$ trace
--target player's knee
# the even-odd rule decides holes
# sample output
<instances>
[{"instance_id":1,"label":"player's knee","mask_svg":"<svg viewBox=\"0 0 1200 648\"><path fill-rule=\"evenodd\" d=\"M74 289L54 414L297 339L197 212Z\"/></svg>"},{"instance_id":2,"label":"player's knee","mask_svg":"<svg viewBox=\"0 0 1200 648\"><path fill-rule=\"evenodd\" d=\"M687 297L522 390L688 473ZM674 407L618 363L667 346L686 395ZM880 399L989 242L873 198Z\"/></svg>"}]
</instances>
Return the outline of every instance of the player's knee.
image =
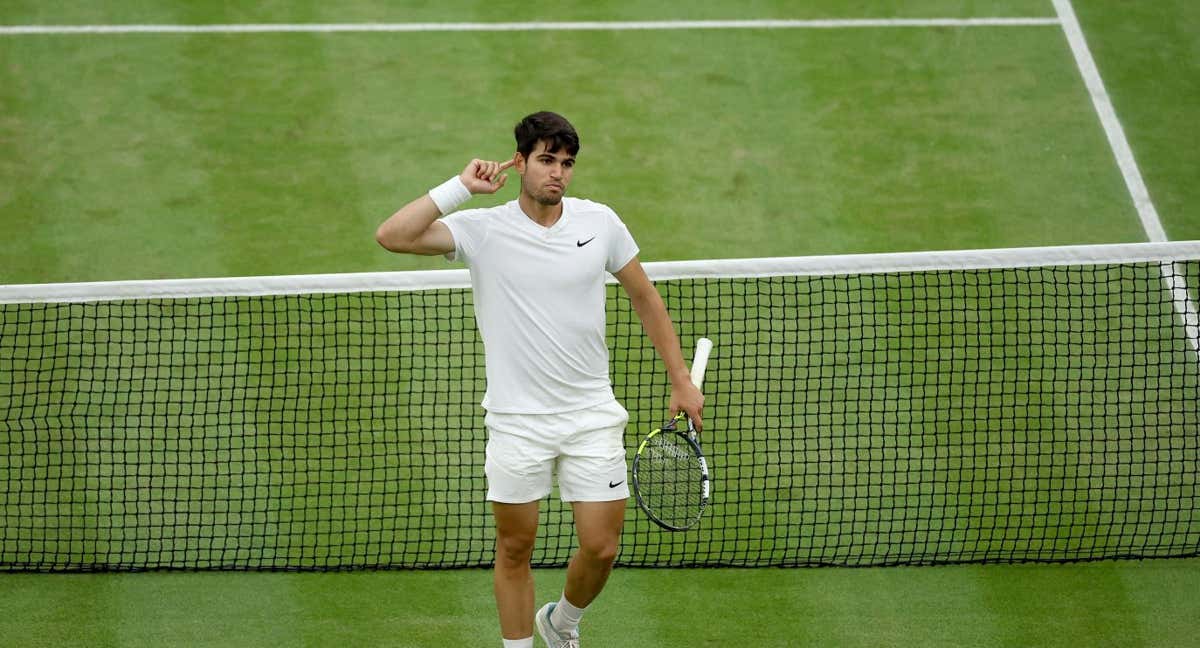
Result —
<instances>
[{"instance_id":1,"label":"player's knee","mask_svg":"<svg viewBox=\"0 0 1200 648\"><path fill-rule=\"evenodd\" d=\"M496 548L497 562L509 566L526 565L530 562L537 534L521 534L506 534L498 535Z\"/></svg>"},{"instance_id":2,"label":"player's knee","mask_svg":"<svg viewBox=\"0 0 1200 648\"><path fill-rule=\"evenodd\" d=\"M580 554L588 560L595 563L610 564L614 562L619 552L619 542L617 538L607 538L581 542Z\"/></svg>"}]
</instances>

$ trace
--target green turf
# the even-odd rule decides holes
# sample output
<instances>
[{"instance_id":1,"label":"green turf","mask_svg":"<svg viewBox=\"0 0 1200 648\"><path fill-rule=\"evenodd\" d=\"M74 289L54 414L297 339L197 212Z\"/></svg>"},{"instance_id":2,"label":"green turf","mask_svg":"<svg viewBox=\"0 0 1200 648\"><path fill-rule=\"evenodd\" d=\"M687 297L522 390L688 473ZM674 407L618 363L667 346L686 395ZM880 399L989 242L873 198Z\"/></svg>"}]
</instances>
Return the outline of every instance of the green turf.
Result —
<instances>
[{"instance_id":1,"label":"green turf","mask_svg":"<svg viewBox=\"0 0 1200 648\"><path fill-rule=\"evenodd\" d=\"M1191 0L1163 0L1150 3L1135 2L1115 3L1102 0L1077 0L1076 9L1138 162L1169 239L1200 239L1200 187L1195 169L1200 168L1200 121L1193 117L1200 113L1200 43L1195 35L1200 32L1200 11Z\"/></svg>"},{"instance_id":2,"label":"green turf","mask_svg":"<svg viewBox=\"0 0 1200 648\"><path fill-rule=\"evenodd\" d=\"M638 234L647 260L1135 240L1144 238L1060 31L1050 26L1018 29L763 33L412 36L0 37L0 283L444 267L440 262L388 256L369 242L374 226L400 203L450 174L469 154L508 150L507 129L524 111L559 106L581 125L586 143L576 189L616 205ZM762 645L944 645L1188 645L1197 635L1197 562L1177 561L1044 567L1010 566L915 569L619 572L603 605L588 621L593 645L736 645L749 635ZM13 645L441 644L446 640L487 644L495 635L486 573L308 575L172 574L105 576L0 576L0 636ZM1184 0L1141 3L1075 0L1084 29L1170 237L1197 238L1196 26L1200 7ZM711 2L687 6L600 2L574 6L505 2L419 3L131 3L6 2L0 23L472 20L1054 15L1050 2ZM687 622L672 621L677 600L699 606ZM558 575L539 575L547 598ZM783 611L764 620L763 599Z\"/></svg>"},{"instance_id":3,"label":"green turf","mask_svg":"<svg viewBox=\"0 0 1200 648\"><path fill-rule=\"evenodd\" d=\"M511 125L531 109L556 107L578 123L584 144L573 193L610 202L632 227L646 260L1135 241L1143 238L1061 33L1054 27L1023 28L702 32L544 33L516 47L512 34L472 34L66 37L0 39L6 120L0 125L15 154L0 166L0 184L12 187L0 210L13 235L0 242L0 252L14 260L0 271L0 282L19 282L300 273L446 267L440 260L390 255L373 244L374 226L398 207L462 167L471 155L500 158L512 152ZM560 62L532 78L520 69L545 56Z\"/></svg>"},{"instance_id":4,"label":"green turf","mask_svg":"<svg viewBox=\"0 0 1200 648\"><path fill-rule=\"evenodd\" d=\"M605 593L583 621L586 645L596 648L651 646L658 648L719 647L753 644L766 647L819 646L1191 646L1200 612L1194 592L1200 587L1200 560L1181 560L1048 566L901 568L854 570L616 570ZM262 574L206 573L107 575L5 575L0 600L8 613L0 617L0 632L10 646L148 646L377 645L413 648L447 645L498 645L489 572L470 570L432 573L376 572L325 574ZM539 601L556 597L562 582L562 573L537 571Z\"/></svg>"}]
</instances>

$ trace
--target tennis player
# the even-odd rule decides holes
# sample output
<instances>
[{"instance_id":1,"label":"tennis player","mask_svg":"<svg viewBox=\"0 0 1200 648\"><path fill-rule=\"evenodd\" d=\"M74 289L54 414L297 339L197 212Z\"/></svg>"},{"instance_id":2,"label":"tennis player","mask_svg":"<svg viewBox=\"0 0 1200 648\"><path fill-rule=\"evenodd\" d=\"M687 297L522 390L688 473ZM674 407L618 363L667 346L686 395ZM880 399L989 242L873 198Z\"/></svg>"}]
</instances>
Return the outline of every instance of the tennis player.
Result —
<instances>
[{"instance_id":1,"label":"tennis player","mask_svg":"<svg viewBox=\"0 0 1200 648\"><path fill-rule=\"evenodd\" d=\"M579 647L579 620L607 582L617 553L629 490L622 434L629 415L615 399L608 373L609 360L605 337L605 277L610 272L619 280L664 364L671 383L670 413L686 412L700 428L703 397L690 379L669 314L637 258L638 246L615 212L603 204L564 196L572 179L580 142L574 127L558 113L540 112L525 117L515 128L516 154L507 162L472 160L461 173L403 207L377 229L377 241L389 251L447 257L464 262L470 270L477 322L485 348L487 391L482 403L488 435L485 468L497 532L494 587L504 647L532 648L534 625L550 648ZM569 562L565 587L560 599L534 612L535 589L530 563L538 528L539 502L550 494L555 471L562 499L572 506L579 547ZM475 194L494 194L505 185L510 166L522 177L519 198L497 207L454 211Z\"/></svg>"}]
</instances>

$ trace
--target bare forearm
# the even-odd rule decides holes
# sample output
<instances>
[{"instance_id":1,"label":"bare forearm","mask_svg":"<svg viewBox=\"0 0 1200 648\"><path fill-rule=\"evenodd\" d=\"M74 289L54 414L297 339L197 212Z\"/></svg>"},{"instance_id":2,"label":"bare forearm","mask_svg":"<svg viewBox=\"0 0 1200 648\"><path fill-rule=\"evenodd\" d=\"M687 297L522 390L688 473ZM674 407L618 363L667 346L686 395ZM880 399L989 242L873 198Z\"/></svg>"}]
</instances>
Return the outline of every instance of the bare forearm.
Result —
<instances>
[{"instance_id":1,"label":"bare forearm","mask_svg":"<svg viewBox=\"0 0 1200 648\"><path fill-rule=\"evenodd\" d=\"M690 375L681 352L678 338L669 315L661 298L657 291L651 291L630 300L642 323L645 331L663 362L673 386L690 384Z\"/></svg>"},{"instance_id":2,"label":"bare forearm","mask_svg":"<svg viewBox=\"0 0 1200 648\"><path fill-rule=\"evenodd\" d=\"M390 251L431 255L448 253L454 251L454 241L449 229L444 226L433 227L434 222L444 213L448 214L472 196L479 193L493 194L505 185L507 177L501 173L516 163L516 157L504 163L473 159L461 173L404 206L376 229L376 241Z\"/></svg>"},{"instance_id":3,"label":"bare forearm","mask_svg":"<svg viewBox=\"0 0 1200 648\"><path fill-rule=\"evenodd\" d=\"M671 384L671 397L669 409L672 416L680 412L686 413L698 432L702 427L702 411L704 398L698 387L691 382L690 375L682 355L677 335L661 297L645 273L636 256L615 274L629 296L632 304L642 322L645 331L655 347L667 370Z\"/></svg>"}]
</instances>

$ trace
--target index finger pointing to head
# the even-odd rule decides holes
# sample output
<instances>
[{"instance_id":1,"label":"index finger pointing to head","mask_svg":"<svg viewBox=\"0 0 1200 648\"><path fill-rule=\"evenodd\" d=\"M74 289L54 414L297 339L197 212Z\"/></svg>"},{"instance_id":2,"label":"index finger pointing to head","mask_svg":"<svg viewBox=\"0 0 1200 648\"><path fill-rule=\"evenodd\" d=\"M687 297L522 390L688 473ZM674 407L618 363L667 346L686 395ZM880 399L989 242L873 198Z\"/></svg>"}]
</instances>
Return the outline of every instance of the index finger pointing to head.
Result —
<instances>
[{"instance_id":1,"label":"index finger pointing to head","mask_svg":"<svg viewBox=\"0 0 1200 648\"><path fill-rule=\"evenodd\" d=\"M499 167L499 171L505 170L511 167L515 164L516 160L515 154L514 157L509 160L505 162Z\"/></svg>"}]
</instances>

